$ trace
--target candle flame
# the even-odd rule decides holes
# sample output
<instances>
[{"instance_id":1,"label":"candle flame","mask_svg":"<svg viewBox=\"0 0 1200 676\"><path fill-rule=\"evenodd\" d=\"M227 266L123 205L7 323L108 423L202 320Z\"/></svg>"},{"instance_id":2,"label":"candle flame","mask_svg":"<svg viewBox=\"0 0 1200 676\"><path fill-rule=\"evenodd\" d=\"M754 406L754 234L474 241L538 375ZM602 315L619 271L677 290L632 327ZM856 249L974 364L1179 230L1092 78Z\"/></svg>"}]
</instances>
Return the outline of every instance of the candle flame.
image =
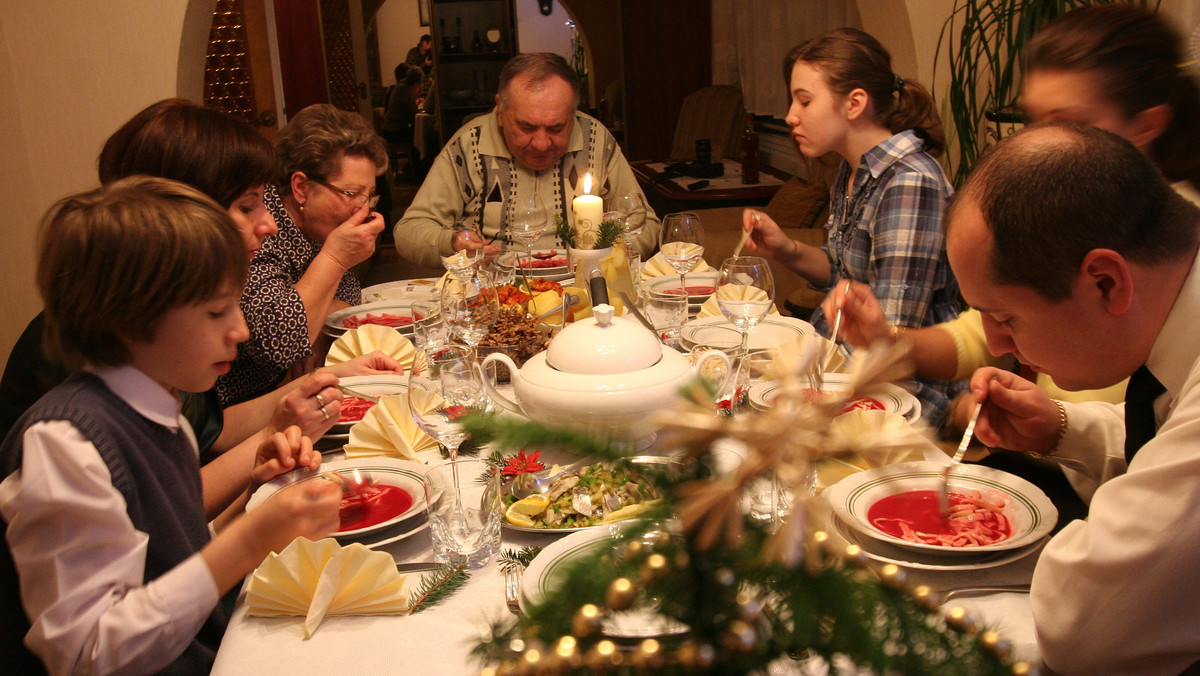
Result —
<instances>
[{"instance_id":1,"label":"candle flame","mask_svg":"<svg viewBox=\"0 0 1200 676\"><path fill-rule=\"evenodd\" d=\"M584 194L591 195L592 177L590 172L589 172L585 174L583 182L583 190Z\"/></svg>"}]
</instances>

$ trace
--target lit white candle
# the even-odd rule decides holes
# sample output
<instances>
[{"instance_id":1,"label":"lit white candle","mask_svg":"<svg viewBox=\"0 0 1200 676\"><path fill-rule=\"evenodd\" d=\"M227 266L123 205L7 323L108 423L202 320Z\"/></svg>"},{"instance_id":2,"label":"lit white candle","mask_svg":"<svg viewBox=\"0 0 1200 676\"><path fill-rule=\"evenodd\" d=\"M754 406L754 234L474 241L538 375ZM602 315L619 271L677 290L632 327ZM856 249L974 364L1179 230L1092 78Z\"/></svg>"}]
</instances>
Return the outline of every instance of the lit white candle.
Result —
<instances>
[{"instance_id":1,"label":"lit white candle","mask_svg":"<svg viewBox=\"0 0 1200 676\"><path fill-rule=\"evenodd\" d=\"M576 240L576 247L582 249L591 249L595 243L603 216L603 202L600 197L591 194L592 178L590 172L585 175L582 182L583 186L582 194L575 198L572 205L575 219L574 228Z\"/></svg>"}]
</instances>

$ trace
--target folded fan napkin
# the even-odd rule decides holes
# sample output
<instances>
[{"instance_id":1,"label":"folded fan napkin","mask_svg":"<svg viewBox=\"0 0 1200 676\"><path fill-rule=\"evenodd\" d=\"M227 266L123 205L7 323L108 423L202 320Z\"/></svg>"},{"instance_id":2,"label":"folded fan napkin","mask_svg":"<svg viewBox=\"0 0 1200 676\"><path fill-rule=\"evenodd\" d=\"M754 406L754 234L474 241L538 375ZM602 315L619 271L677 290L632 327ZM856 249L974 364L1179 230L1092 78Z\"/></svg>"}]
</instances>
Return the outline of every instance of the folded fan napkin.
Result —
<instances>
[{"instance_id":1,"label":"folded fan napkin","mask_svg":"<svg viewBox=\"0 0 1200 676\"><path fill-rule=\"evenodd\" d=\"M363 419L351 427L349 440L344 449L347 458L355 458L381 456L392 456L420 462L417 452L438 448L438 442L423 432L412 417L408 402L409 393L383 397L380 403L368 410ZM429 412L443 402L437 394L423 390L412 391L415 401L422 412Z\"/></svg>"},{"instance_id":2,"label":"folded fan napkin","mask_svg":"<svg viewBox=\"0 0 1200 676\"><path fill-rule=\"evenodd\" d=\"M643 281L649 280L664 275L678 275L679 273L666 261L661 252L659 252L642 264L641 277ZM711 269L702 258L693 269L688 273L701 272Z\"/></svg>"},{"instance_id":3,"label":"folded fan napkin","mask_svg":"<svg viewBox=\"0 0 1200 676\"><path fill-rule=\"evenodd\" d=\"M358 542L342 547L335 540L328 538L315 542L298 537L281 552L270 554L254 572L247 587L246 603L249 615L266 617L303 616L305 638L311 637L325 616L402 614L408 612L408 596L405 591L407 577L398 573L391 555L385 552L373 551Z\"/></svg>"},{"instance_id":4,"label":"folded fan napkin","mask_svg":"<svg viewBox=\"0 0 1200 676\"><path fill-rule=\"evenodd\" d=\"M764 300L768 298L766 292L756 287L737 284L730 284L716 288L718 290L704 302L697 314L697 318L722 315L718 302L718 296L739 300L743 299L752 300ZM781 314L773 303L768 314L777 315Z\"/></svg>"},{"instance_id":5,"label":"folded fan napkin","mask_svg":"<svg viewBox=\"0 0 1200 676\"><path fill-rule=\"evenodd\" d=\"M345 362L376 350L381 351L401 363L407 371L411 369L415 354L415 349L412 343L396 329L384 326L368 324L347 331L331 345L326 358L326 366Z\"/></svg>"}]
</instances>

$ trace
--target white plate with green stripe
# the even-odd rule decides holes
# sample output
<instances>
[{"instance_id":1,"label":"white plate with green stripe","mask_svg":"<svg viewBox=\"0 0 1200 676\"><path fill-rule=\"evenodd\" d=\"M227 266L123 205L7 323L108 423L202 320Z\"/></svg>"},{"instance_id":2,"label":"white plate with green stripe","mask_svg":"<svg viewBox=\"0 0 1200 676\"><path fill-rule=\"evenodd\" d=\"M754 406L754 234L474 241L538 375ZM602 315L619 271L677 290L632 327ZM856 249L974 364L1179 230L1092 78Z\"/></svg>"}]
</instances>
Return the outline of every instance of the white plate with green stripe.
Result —
<instances>
[{"instance_id":1,"label":"white plate with green stripe","mask_svg":"<svg viewBox=\"0 0 1200 676\"><path fill-rule=\"evenodd\" d=\"M968 556L1020 548L1036 543L1052 530L1057 520L1057 510L1045 494L1033 484L1017 476L981 465L959 464L952 467L948 484L951 497L979 494L987 503L1002 505L999 510L1008 523L1009 536L991 543L953 546L903 539L884 531L898 520L907 520L910 528L923 533L930 524L929 505L930 494L939 491L942 471L947 465L939 462L911 462L876 468L848 476L827 490L826 494L835 513L843 522L861 534L879 541L929 554ZM913 511L907 514L894 511L871 510L884 500L898 497Z\"/></svg>"}]
</instances>

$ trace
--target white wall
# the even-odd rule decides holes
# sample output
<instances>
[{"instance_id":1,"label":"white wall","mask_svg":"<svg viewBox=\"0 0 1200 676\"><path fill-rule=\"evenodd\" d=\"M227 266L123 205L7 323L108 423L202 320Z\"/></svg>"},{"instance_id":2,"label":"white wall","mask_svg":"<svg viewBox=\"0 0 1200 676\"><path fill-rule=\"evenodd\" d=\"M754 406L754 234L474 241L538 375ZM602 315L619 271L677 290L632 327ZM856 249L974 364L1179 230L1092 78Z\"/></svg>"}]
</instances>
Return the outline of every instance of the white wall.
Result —
<instances>
[{"instance_id":1,"label":"white wall","mask_svg":"<svg viewBox=\"0 0 1200 676\"><path fill-rule=\"evenodd\" d=\"M96 186L96 157L104 140L123 122L151 102L177 94L181 38L190 0L107 0L98 3L74 0L5 0L0 5L0 100L0 202L3 206L3 244L0 257L0 363L6 361L15 339L42 306L34 285L34 244L37 221L60 197ZM191 0L211 12L214 0Z\"/></svg>"},{"instance_id":2,"label":"white wall","mask_svg":"<svg viewBox=\"0 0 1200 676\"><path fill-rule=\"evenodd\" d=\"M419 38L424 34L432 34L432 26L420 26L418 0L386 0L376 14L376 28L378 37L382 84L386 87L395 83L394 70L397 64L405 60L410 49L418 44Z\"/></svg>"}]
</instances>

